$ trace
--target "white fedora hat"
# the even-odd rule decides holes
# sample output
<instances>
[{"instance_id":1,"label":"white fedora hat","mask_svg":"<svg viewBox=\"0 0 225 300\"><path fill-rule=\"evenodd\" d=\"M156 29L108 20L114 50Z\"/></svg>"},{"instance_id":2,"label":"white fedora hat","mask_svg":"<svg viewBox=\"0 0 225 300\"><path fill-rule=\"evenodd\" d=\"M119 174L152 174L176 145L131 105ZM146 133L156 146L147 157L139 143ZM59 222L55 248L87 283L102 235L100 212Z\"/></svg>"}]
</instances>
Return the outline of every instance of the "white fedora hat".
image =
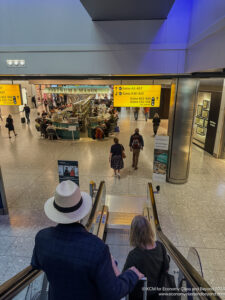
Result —
<instances>
[{"instance_id":1,"label":"white fedora hat","mask_svg":"<svg viewBox=\"0 0 225 300\"><path fill-rule=\"evenodd\" d=\"M92 206L92 199L88 194L84 192L80 192L79 186L72 181L68 180L62 182L56 187L55 196L47 200L45 204L44 209L45 213L49 219L57 223L65 224L69 224L80 220L84 218L89 212Z\"/></svg>"}]
</instances>

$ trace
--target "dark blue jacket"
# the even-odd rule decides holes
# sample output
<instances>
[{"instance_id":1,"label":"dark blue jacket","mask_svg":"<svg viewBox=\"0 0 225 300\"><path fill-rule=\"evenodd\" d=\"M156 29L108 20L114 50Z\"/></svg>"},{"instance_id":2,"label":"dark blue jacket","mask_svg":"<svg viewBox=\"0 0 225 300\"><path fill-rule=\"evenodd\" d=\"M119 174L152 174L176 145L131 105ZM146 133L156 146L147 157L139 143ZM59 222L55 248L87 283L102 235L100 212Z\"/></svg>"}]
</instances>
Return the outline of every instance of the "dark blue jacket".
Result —
<instances>
[{"instance_id":1,"label":"dark blue jacket","mask_svg":"<svg viewBox=\"0 0 225 300\"><path fill-rule=\"evenodd\" d=\"M46 273L50 285L49 290L49 300L111 300L115 300L120 299L130 292L134 287L138 281L138 277L133 271L129 270L116 277L112 267L111 258L108 246L97 237L90 233L79 223L67 225L60 224L55 227L49 227L38 232L35 239L35 245L31 264L34 268L41 269Z\"/></svg>"}]
</instances>

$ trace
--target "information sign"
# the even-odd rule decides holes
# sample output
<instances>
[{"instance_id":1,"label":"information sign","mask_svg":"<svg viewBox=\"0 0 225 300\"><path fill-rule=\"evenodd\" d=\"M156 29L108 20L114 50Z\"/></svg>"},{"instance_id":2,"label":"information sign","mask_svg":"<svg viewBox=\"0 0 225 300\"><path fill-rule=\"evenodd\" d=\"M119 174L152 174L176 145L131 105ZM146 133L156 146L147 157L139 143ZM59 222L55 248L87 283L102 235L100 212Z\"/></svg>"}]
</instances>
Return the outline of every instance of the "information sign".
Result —
<instances>
[{"instance_id":1,"label":"information sign","mask_svg":"<svg viewBox=\"0 0 225 300\"><path fill-rule=\"evenodd\" d=\"M114 85L114 106L117 107L160 107L161 86L162 85Z\"/></svg>"},{"instance_id":2,"label":"information sign","mask_svg":"<svg viewBox=\"0 0 225 300\"><path fill-rule=\"evenodd\" d=\"M22 105L22 103L20 85L14 85L0 84L0 105Z\"/></svg>"},{"instance_id":3,"label":"information sign","mask_svg":"<svg viewBox=\"0 0 225 300\"><path fill-rule=\"evenodd\" d=\"M59 182L65 181L66 180L70 180L74 182L78 185L79 185L79 174L78 165L78 161L72 161L58 160L58 166L59 178Z\"/></svg>"}]
</instances>

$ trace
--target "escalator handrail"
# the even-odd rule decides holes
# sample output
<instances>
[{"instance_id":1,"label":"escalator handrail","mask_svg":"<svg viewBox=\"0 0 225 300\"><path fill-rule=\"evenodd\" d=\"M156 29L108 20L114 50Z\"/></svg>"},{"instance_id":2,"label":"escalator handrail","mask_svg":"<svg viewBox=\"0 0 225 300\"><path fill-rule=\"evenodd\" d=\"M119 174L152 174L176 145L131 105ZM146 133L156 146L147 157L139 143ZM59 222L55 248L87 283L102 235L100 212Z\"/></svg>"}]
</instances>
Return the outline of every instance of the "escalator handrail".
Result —
<instances>
[{"instance_id":1,"label":"escalator handrail","mask_svg":"<svg viewBox=\"0 0 225 300\"><path fill-rule=\"evenodd\" d=\"M33 267L29 266L17 274L0 286L0 300L4 300L11 299L14 297L22 290L27 286L35 279L39 276L40 276L42 272L41 270L33 269Z\"/></svg>"},{"instance_id":2,"label":"escalator handrail","mask_svg":"<svg viewBox=\"0 0 225 300\"><path fill-rule=\"evenodd\" d=\"M20 272L1 285L0 286L0 300L9 300L16 296L19 292L25 288L36 278L42 273L42 270L38 270L33 268L32 266L28 266ZM101 180L98 191L96 195L94 203L90 214L86 225L87 230L89 231L91 227L94 220L95 213L102 196L104 185L105 187L105 182Z\"/></svg>"},{"instance_id":3,"label":"escalator handrail","mask_svg":"<svg viewBox=\"0 0 225 300\"><path fill-rule=\"evenodd\" d=\"M94 220L95 215L97 207L98 207L100 200L102 200L102 194L104 190L105 186L105 182L103 181L101 181L96 195L94 204L92 209L88 220L86 226L87 230L89 231L91 227Z\"/></svg>"},{"instance_id":4,"label":"escalator handrail","mask_svg":"<svg viewBox=\"0 0 225 300\"><path fill-rule=\"evenodd\" d=\"M190 284L192 284L194 288L202 288L202 293L204 293L206 298L209 299L213 300L217 300L221 299L213 290L210 286L199 274L194 268L184 257L178 250L170 241L163 232L161 228L158 216L155 200L152 184L153 183L148 183L148 185L149 193L153 211L153 215L157 234L160 240L166 248L169 253L178 266L181 270L184 276L189 280ZM210 288L211 289L211 293L215 293L215 296L211 295L207 295L207 290L208 292Z\"/></svg>"}]
</instances>

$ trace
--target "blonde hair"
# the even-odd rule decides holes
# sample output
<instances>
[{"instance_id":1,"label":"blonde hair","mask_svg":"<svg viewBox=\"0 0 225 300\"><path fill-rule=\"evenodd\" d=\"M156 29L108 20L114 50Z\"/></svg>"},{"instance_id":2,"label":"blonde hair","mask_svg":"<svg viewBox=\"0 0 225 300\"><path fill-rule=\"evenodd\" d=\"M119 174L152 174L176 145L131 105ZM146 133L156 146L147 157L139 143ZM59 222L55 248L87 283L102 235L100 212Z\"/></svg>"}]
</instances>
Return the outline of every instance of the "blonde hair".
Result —
<instances>
[{"instance_id":1,"label":"blonde hair","mask_svg":"<svg viewBox=\"0 0 225 300\"><path fill-rule=\"evenodd\" d=\"M144 248L148 245L154 246L155 238L155 236L151 226L149 222L145 217L141 215L136 215L138 216L135 216L133 220L132 220L130 232L130 242L131 246L142 248Z\"/></svg>"},{"instance_id":2,"label":"blonde hair","mask_svg":"<svg viewBox=\"0 0 225 300\"><path fill-rule=\"evenodd\" d=\"M157 117L159 118L159 114L157 113L155 113L154 116L154 118Z\"/></svg>"}]
</instances>

